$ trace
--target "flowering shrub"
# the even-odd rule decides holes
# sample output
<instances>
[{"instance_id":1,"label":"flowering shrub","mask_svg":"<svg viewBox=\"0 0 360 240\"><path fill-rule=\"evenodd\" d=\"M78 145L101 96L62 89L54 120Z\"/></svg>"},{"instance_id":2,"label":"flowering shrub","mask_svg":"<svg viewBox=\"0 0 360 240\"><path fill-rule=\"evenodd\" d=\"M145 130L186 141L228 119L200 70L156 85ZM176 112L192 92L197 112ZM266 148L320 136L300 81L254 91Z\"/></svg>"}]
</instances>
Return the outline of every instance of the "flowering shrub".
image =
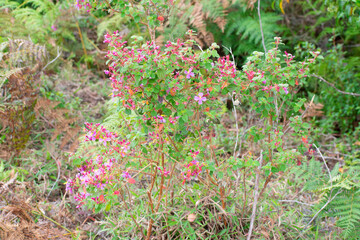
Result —
<instances>
[{"instance_id":1,"label":"flowering shrub","mask_svg":"<svg viewBox=\"0 0 360 240\"><path fill-rule=\"evenodd\" d=\"M144 215L148 216L147 229L144 230L140 220L131 215L132 220L143 237L150 237L155 219L161 218L160 212L169 212L171 197L176 188L191 187L191 181L199 182L196 187L214 193L220 201L224 210L231 201L226 197L230 190L225 189L226 183L235 178L242 169L248 171L251 175L243 174L250 177L255 173L254 168L260 165L259 159L249 152L237 154L238 137L235 141L234 154L222 154L216 144L217 119L221 118L225 99L230 96L235 108L241 103L245 104L262 120L260 124L249 125L245 137L249 143L256 146L254 154L261 154L263 164L260 166L267 178L263 191L271 179L272 174L285 171L288 167L298 164L306 149L305 145L300 144L298 153L285 149L284 137L289 131L299 139L306 138L308 125L303 123L297 114L305 101L292 102L293 94L307 75L308 65L314 61L318 53L308 60L297 63L289 52L282 55L280 50L281 38L275 38L275 47L266 54L256 52L248 60L242 70L238 70L229 56L220 57L216 51L218 47L215 43L207 50L197 50L190 31L188 41L167 42L165 46L161 47L150 41L142 44L142 39L134 36L131 44L123 41L118 32L106 34L104 42L109 43L109 50L107 55L109 68L105 72L110 78L112 89L112 97L117 100L118 116L126 128L117 133L111 132L99 124L86 123L87 134L84 141L96 144L101 153L79 162L79 173L67 182L67 190L76 193L74 197L79 206L86 205L96 211L109 210L119 203L118 195L124 200L124 191L137 197L136 191L147 197L148 211ZM230 219L223 218L226 227ZM166 221L173 216L167 214ZM246 202L245 194L244 207Z\"/></svg>"}]
</instances>

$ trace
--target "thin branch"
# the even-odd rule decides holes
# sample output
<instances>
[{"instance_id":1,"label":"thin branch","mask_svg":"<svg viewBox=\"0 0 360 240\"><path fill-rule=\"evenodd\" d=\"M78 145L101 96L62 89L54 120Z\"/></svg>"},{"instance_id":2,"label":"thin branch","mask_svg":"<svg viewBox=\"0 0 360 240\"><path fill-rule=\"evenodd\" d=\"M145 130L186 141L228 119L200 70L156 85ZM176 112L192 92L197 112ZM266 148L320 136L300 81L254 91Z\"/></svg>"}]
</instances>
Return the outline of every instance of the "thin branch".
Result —
<instances>
[{"instance_id":1,"label":"thin branch","mask_svg":"<svg viewBox=\"0 0 360 240\"><path fill-rule=\"evenodd\" d=\"M260 26L260 28L262 39L262 44L266 55L267 52L265 44L265 40L263 30L261 18L260 7L260 0L258 0L258 14Z\"/></svg>"},{"instance_id":2,"label":"thin branch","mask_svg":"<svg viewBox=\"0 0 360 240\"><path fill-rule=\"evenodd\" d=\"M335 197L342 192L342 189L340 189L332 198L327 201L324 205L314 216L307 224L304 228L304 229L308 228L306 227L309 226L319 214Z\"/></svg>"},{"instance_id":3,"label":"thin branch","mask_svg":"<svg viewBox=\"0 0 360 240\"><path fill-rule=\"evenodd\" d=\"M49 65L55 61L61 56L62 52L61 50L60 52L58 47L57 50L57 56L51 61L44 66L41 71L44 71Z\"/></svg>"},{"instance_id":4,"label":"thin branch","mask_svg":"<svg viewBox=\"0 0 360 240\"><path fill-rule=\"evenodd\" d=\"M358 96L359 98L360 94L356 93L347 92L340 90L339 89L335 87L335 85L329 82L322 77L314 74L310 75L314 77L315 77L329 85L329 86L333 88L338 92L344 94L354 96Z\"/></svg>"},{"instance_id":5,"label":"thin branch","mask_svg":"<svg viewBox=\"0 0 360 240\"><path fill-rule=\"evenodd\" d=\"M61 170L61 162L50 153L52 157L55 161L57 166L58 172L57 178L50 191L49 192L47 197L49 197L56 184L57 184L60 178Z\"/></svg>"},{"instance_id":6,"label":"thin branch","mask_svg":"<svg viewBox=\"0 0 360 240\"><path fill-rule=\"evenodd\" d=\"M352 45L347 45L343 47L347 48L360 47L360 44L356 44Z\"/></svg>"},{"instance_id":7,"label":"thin branch","mask_svg":"<svg viewBox=\"0 0 360 240\"><path fill-rule=\"evenodd\" d=\"M42 210L41 211L38 205L37 207L36 207L38 211L33 210L32 212L38 215L40 215L48 220L52 222L58 226L62 228L67 231L67 232L73 236L73 232L64 226L54 220L49 217L48 217L44 214Z\"/></svg>"},{"instance_id":8,"label":"thin branch","mask_svg":"<svg viewBox=\"0 0 360 240\"><path fill-rule=\"evenodd\" d=\"M331 186L332 188L332 178L330 170L327 165L326 161L323 156L318 147L314 144L313 145L316 149L320 155L324 163L329 175Z\"/></svg>"},{"instance_id":9,"label":"thin branch","mask_svg":"<svg viewBox=\"0 0 360 240\"><path fill-rule=\"evenodd\" d=\"M262 165L263 159L262 151L261 150L258 170L256 173L255 185L254 194L254 199L252 213L251 218L249 231L247 236L247 240L250 240L251 238L253 228L256 215L256 211L259 194L259 187L260 173Z\"/></svg>"},{"instance_id":10,"label":"thin branch","mask_svg":"<svg viewBox=\"0 0 360 240\"><path fill-rule=\"evenodd\" d=\"M238 143L239 135L239 128L238 123L237 112L235 107L236 105L234 101L234 92L231 94L229 93L230 96L232 101L233 106L233 110L235 119L236 129L236 142L234 148L234 154L233 152L234 160L236 157L236 151ZM235 69L236 64L234 56L232 51L231 48L227 48L226 46L222 46L227 50L228 50L231 55L233 60L234 67Z\"/></svg>"},{"instance_id":11,"label":"thin branch","mask_svg":"<svg viewBox=\"0 0 360 240\"><path fill-rule=\"evenodd\" d=\"M233 60L234 66L235 67L236 66L236 62L232 51L231 47L229 48L223 45L223 46L227 51L228 49L228 51L231 55Z\"/></svg>"},{"instance_id":12,"label":"thin branch","mask_svg":"<svg viewBox=\"0 0 360 240\"><path fill-rule=\"evenodd\" d=\"M304 112L302 113L301 117L302 119L305 115L310 106L312 105L315 95L314 94L309 104L306 108Z\"/></svg>"},{"instance_id":13,"label":"thin branch","mask_svg":"<svg viewBox=\"0 0 360 240\"><path fill-rule=\"evenodd\" d=\"M9 189L9 186L15 182L16 182L16 180L18 175L17 171L14 176L0 188L0 194L1 194Z\"/></svg>"},{"instance_id":14,"label":"thin branch","mask_svg":"<svg viewBox=\"0 0 360 240\"><path fill-rule=\"evenodd\" d=\"M296 203L309 206L313 206L313 204L304 203L296 200L279 200L279 202L283 202Z\"/></svg>"},{"instance_id":15,"label":"thin branch","mask_svg":"<svg viewBox=\"0 0 360 240\"><path fill-rule=\"evenodd\" d=\"M237 113L234 102L233 97L232 95L231 97L233 105L233 110L235 119L236 127L236 142L234 148L234 152L233 154L235 160L236 157L236 152L238 143L239 135L239 129L238 124Z\"/></svg>"},{"instance_id":16,"label":"thin branch","mask_svg":"<svg viewBox=\"0 0 360 240\"><path fill-rule=\"evenodd\" d=\"M334 200L336 196L342 192L342 189L338 190L336 194L332 197L331 197L333 190L332 186L333 186L331 173L329 168L328 167L326 162L322 154L318 148L314 143L313 145L316 149L320 155L324 163L329 175L331 187L331 189L328 201L325 203L323 207L319 210L318 211L308 223L304 226L304 230L302 234L300 236L303 234L306 229L315 219L320 213L329 203Z\"/></svg>"}]
</instances>

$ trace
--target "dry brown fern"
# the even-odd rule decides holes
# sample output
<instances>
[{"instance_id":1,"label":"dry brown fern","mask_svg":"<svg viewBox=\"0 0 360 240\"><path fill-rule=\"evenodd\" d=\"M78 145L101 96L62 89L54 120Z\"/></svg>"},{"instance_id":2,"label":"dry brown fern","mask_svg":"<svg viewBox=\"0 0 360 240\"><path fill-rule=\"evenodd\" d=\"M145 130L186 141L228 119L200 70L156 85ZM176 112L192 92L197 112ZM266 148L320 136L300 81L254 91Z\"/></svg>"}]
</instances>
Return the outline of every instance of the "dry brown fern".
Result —
<instances>
[{"instance_id":1,"label":"dry brown fern","mask_svg":"<svg viewBox=\"0 0 360 240\"><path fill-rule=\"evenodd\" d=\"M47 54L45 47L32 43L31 41L20 39L13 40L9 39L8 41L4 42L0 45L0 67L3 69L0 73L0 117L1 133L7 135L7 142L0 147L0 156L3 151L12 153L10 155L17 156L26 145L29 139L31 127L35 117L33 109L35 105L38 92L37 87L42 66L45 62Z\"/></svg>"},{"instance_id":2,"label":"dry brown fern","mask_svg":"<svg viewBox=\"0 0 360 240\"><path fill-rule=\"evenodd\" d=\"M7 137L8 141L2 147L1 151L9 151L14 155L18 155L25 146L29 139L31 126L35 118L33 110L36 103L36 99L37 91L34 87L35 82L39 79L34 75L31 69L23 68L23 69L12 74L7 78L8 82L3 85L2 92L3 104L0 110L0 123L2 127L1 133L5 134L5 129L7 129Z\"/></svg>"},{"instance_id":3,"label":"dry brown fern","mask_svg":"<svg viewBox=\"0 0 360 240\"><path fill-rule=\"evenodd\" d=\"M51 141L54 141L61 133L63 136L59 147L62 149L70 142L72 142L69 147L70 152L74 151L78 145L78 141L76 137L80 131L81 127L77 125L78 117L71 117L70 110L64 109L54 108L60 103L55 101L44 98L39 98L36 105L34 109L37 117L39 118L42 114L46 121L55 129L52 135Z\"/></svg>"},{"instance_id":4,"label":"dry brown fern","mask_svg":"<svg viewBox=\"0 0 360 240\"><path fill-rule=\"evenodd\" d=\"M306 118L316 117L320 117L324 115L324 112L320 110L322 110L324 106L324 105L320 103L316 104L315 104L311 102L309 103L305 103L306 112L305 113L303 117Z\"/></svg>"},{"instance_id":5,"label":"dry brown fern","mask_svg":"<svg viewBox=\"0 0 360 240\"><path fill-rule=\"evenodd\" d=\"M226 24L226 16L227 12L226 9L235 1L231 0L216 0L216 3L223 8L221 16L213 17L208 12L204 10L204 5L205 1L187 0L181 0L177 2L175 12L173 13L180 21L185 23L188 29L196 28L197 32L196 36L194 36L194 40L202 47L209 46L214 42L214 38L213 34L206 29L206 21L210 20L216 24L223 32ZM164 31L164 28L171 27L169 22L165 22L163 26L157 30L161 33ZM162 45L164 38L161 34L160 36L156 40L157 44ZM189 13L189 8L191 12Z\"/></svg>"},{"instance_id":6,"label":"dry brown fern","mask_svg":"<svg viewBox=\"0 0 360 240\"><path fill-rule=\"evenodd\" d=\"M31 239L44 240L58 236L59 237L64 235L64 231L61 231L53 226L53 225L40 219L36 224L32 218L32 213L33 209L30 205L23 201L17 201L2 208L0 218L0 239L12 240ZM70 239L68 238L59 238L62 239Z\"/></svg>"}]
</instances>

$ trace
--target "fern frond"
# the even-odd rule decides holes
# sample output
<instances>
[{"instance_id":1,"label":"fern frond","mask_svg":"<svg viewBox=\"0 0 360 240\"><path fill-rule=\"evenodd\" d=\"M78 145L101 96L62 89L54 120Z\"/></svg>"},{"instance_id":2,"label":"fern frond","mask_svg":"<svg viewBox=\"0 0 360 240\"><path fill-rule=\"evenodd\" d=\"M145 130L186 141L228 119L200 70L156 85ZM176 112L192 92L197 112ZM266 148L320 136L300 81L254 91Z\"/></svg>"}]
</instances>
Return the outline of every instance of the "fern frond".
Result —
<instances>
[{"instance_id":1,"label":"fern frond","mask_svg":"<svg viewBox=\"0 0 360 240\"><path fill-rule=\"evenodd\" d=\"M219 17L224 18L225 16L225 11L223 7L222 3L217 0L202 0L201 3L202 7L202 11L207 15L206 17L214 20Z\"/></svg>"},{"instance_id":2,"label":"fern frond","mask_svg":"<svg viewBox=\"0 0 360 240\"><path fill-rule=\"evenodd\" d=\"M310 160L308 164L302 164L301 166L297 167L293 170L293 173L295 177L295 181L299 183L303 183L304 185L303 189L306 191L325 191L321 188L324 188L324 184L327 183L329 178L323 172L322 165L324 165L320 162L313 159L311 160Z\"/></svg>"},{"instance_id":3,"label":"fern frond","mask_svg":"<svg viewBox=\"0 0 360 240\"><path fill-rule=\"evenodd\" d=\"M19 3L15 1L1 0L0 1L0 9L4 9L8 8L10 9L14 9L19 6Z\"/></svg>"},{"instance_id":4,"label":"fern frond","mask_svg":"<svg viewBox=\"0 0 360 240\"><path fill-rule=\"evenodd\" d=\"M17 39L13 40L9 39L8 44L9 48L8 59L11 65L14 66L23 67L44 61L47 57L47 52L45 47L41 45L32 43L32 42L27 40L21 39Z\"/></svg>"},{"instance_id":5,"label":"fern frond","mask_svg":"<svg viewBox=\"0 0 360 240\"><path fill-rule=\"evenodd\" d=\"M12 69L8 71L0 71L0 89L5 82L6 80L7 79L12 75L19 72L25 68L16 68Z\"/></svg>"},{"instance_id":6,"label":"fern frond","mask_svg":"<svg viewBox=\"0 0 360 240\"><path fill-rule=\"evenodd\" d=\"M349 240L352 235L354 237L353 232L360 228L360 188L352 188L352 189L344 191L335 198L331 204L329 204L328 208L333 210L327 215L334 216L339 218L336 223L337 226L343 229L344 237Z\"/></svg>"},{"instance_id":7,"label":"fern frond","mask_svg":"<svg viewBox=\"0 0 360 240\"><path fill-rule=\"evenodd\" d=\"M48 12L55 7L55 5L52 1L44 0L29 0L28 3L33 5L35 7L36 11L40 13L44 13Z\"/></svg>"},{"instance_id":8,"label":"fern frond","mask_svg":"<svg viewBox=\"0 0 360 240\"><path fill-rule=\"evenodd\" d=\"M115 29L117 29L121 26L128 21L127 17L122 17L121 14L115 14L111 17L102 18L104 19L98 24L97 29L98 40L101 36L102 36L107 32L111 32ZM123 27L126 28L125 24Z\"/></svg>"},{"instance_id":9,"label":"fern frond","mask_svg":"<svg viewBox=\"0 0 360 240\"><path fill-rule=\"evenodd\" d=\"M226 23L226 13L225 9L228 5L227 0L208 0L196 1L182 0L177 4L177 8L172 10L175 11L170 15L169 22L169 26L164 29L164 39L173 39L181 36L178 35L185 33L187 29L194 28L198 34L195 38L195 42L196 40L200 46L210 46L214 41L213 33L207 30L208 20L214 23L223 31Z\"/></svg>"},{"instance_id":10,"label":"fern frond","mask_svg":"<svg viewBox=\"0 0 360 240\"><path fill-rule=\"evenodd\" d=\"M259 21L258 16L254 13L245 12L244 5L243 8L239 7L239 9L228 14L227 20L228 22L225 28L225 34L228 40L224 40L224 45L233 49L235 49L234 54L238 55L246 53L250 53L256 50L261 50L262 48L261 44L262 38L261 38ZM273 38L283 29L276 23L282 18L274 13L268 12L262 13L262 20L263 30L265 41L267 48L271 48L272 46Z\"/></svg>"}]
</instances>

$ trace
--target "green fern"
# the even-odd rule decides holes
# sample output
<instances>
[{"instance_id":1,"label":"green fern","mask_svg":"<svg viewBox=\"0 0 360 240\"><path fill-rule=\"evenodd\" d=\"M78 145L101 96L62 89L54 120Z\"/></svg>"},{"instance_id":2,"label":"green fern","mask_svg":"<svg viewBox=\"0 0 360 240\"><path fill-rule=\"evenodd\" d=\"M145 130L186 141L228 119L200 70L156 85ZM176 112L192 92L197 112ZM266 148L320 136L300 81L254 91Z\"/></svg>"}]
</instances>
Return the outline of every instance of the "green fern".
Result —
<instances>
[{"instance_id":1,"label":"green fern","mask_svg":"<svg viewBox=\"0 0 360 240\"><path fill-rule=\"evenodd\" d=\"M328 180L328 176L326 176L323 172L323 163L320 162L313 159L307 164L303 164L298 167L296 167L293 171L295 179L295 182L304 184L303 185L303 190L306 191L319 191L327 181Z\"/></svg>"},{"instance_id":2,"label":"green fern","mask_svg":"<svg viewBox=\"0 0 360 240\"><path fill-rule=\"evenodd\" d=\"M340 217L336 223L337 226L343 229L344 233L344 237L348 240L351 235L354 235L354 231L359 231L360 225L360 188L354 188L345 191L338 195L335 199L329 206L330 209L335 209L334 213L330 215L333 216Z\"/></svg>"},{"instance_id":3,"label":"green fern","mask_svg":"<svg viewBox=\"0 0 360 240\"><path fill-rule=\"evenodd\" d=\"M346 239L355 239L359 236L360 222L360 160L354 160L354 165L349 167L347 172L338 176L338 177L333 179L332 187L329 187L329 195L336 192L341 191L337 196L327 207L324 215L331 217L337 217L338 219L336 223L337 226L343 229L344 237Z\"/></svg>"},{"instance_id":4,"label":"green fern","mask_svg":"<svg viewBox=\"0 0 360 240\"><path fill-rule=\"evenodd\" d=\"M224 9L221 3L217 0L202 0L201 2L203 10L207 15L208 13L208 18L214 20L219 17L223 18L225 15Z\"/></svg>"},{"instance_id":5,"label":"green fern","mask_svg":"<svg viewBox=\"0 0 360 240\"><path fill-rule=\"evenodd\" d=\"M47 33L48 29L54 23L56 19L59 15L59 8L60 4L59 2L55 4L51 1L41 0L28 0L27 4L33 7L21 7L20 4L15 5L14 1L10 1L0 0L0 6L4 7L5 6L12 6L14 9L12 13L16 20L22 23L25 28L31 32L34 37L35 35L37 39L44 38Z\"/></svg>"},{"instance_id":6,"label":"green fern","mask_svg":"<svg viewBox=\"0 0 360 240\"><path fill-rule=\"evenodd\" d=\"M222 44L233 49L233 54L236 55L244 54L248 54L256 50L262 50L261 40L262 41L258 16L253 12L249 14L249 10L245 11L240 9L239 10L229 13L227 20L229 21L225 29L225 34L226 38ZM274 38L281 29L276 23L282 18L274 13L268 12L262 13L262 19L263 31L266 45L267 49L270 49Z\"/></svg>"},{"instance_id":7,"label":"green fern","mask_svg":"<svg viewBox=\"0 0 360 240\"><path fill-rule=\"evenodd\" d=\"M303 184L303 191L314 191L323 193L321 202L315 206L314 211L316 212L320 209L331 199L336 195L336 196L326 207L318 217L334 217L338 219L336 225L343 230L345 240L346 239L356 239L356 237L350 238L353 236L359 236L360 222L360 160L354 160L352 166L345 167L347 171L341 174L339 171L339 167L338 163L331 171L331 182L328 172L323 170L323 163L312 159L308 164L304 164L293 171L295 178L295 182Z\"/></svg>"},{"instance_id":8,"label":"green fern","mask_svg":"<svg viewBox=\"0 0 360 240\"><path fill-rule=\"evenodd\" d=\"M110 15L102 18L102 21L98 24L97 29L97 35L99 40L106 32L112 32L116 30L118 30L122 32L126 36L130 36L128 37L135 35L144 37L146 40L148 34L145 30L141 25L141 24L136 23L126 16L124 17L119 13L115 13L117 14Z\"/></svg>"}]
</instances>

